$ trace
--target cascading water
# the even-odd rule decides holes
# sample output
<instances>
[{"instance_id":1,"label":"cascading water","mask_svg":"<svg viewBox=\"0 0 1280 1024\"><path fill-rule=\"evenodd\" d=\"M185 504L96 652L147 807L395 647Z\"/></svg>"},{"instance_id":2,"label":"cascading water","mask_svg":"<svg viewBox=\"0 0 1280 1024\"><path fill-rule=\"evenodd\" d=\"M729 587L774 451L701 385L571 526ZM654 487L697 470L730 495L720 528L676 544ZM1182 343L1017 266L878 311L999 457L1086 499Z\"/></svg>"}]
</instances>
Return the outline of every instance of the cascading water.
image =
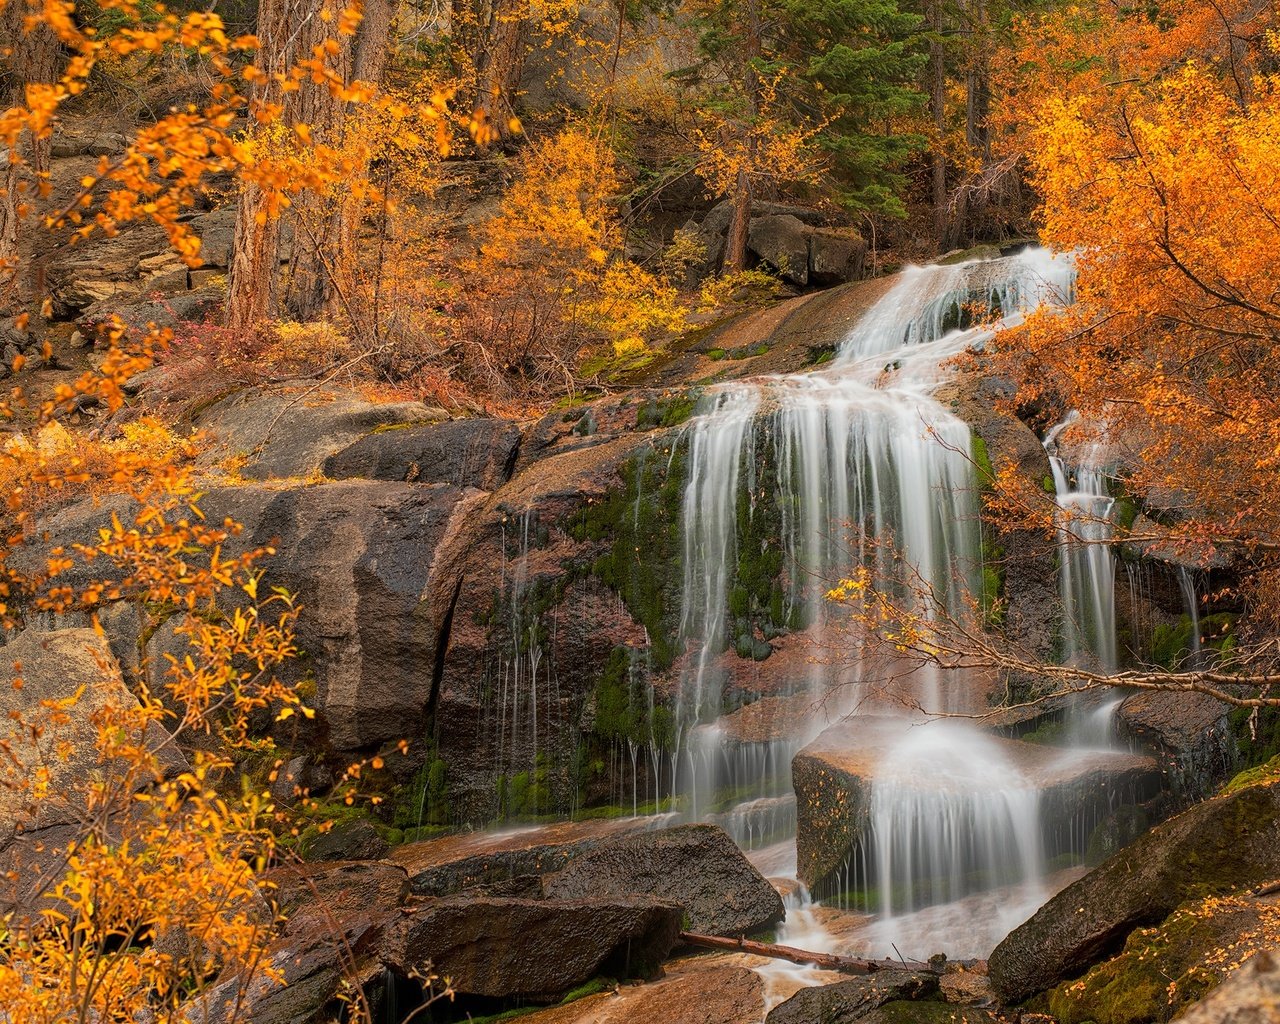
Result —
<instances>
[{"instance_id":1,"label":"cascading water","mask_svg":"<svg viewBox=\"0 0 1280 1024\"><path fill-rule=\"evenodd\" d=\"M1102 441L1087 445L1073 464L1058 452L1057 442L1063 431L1072 428L1079 420L1074 412L1046 436L1045 445L1049 455L1059 512L1058 521L1059 582L1063 607L1063 632L1064 660L1069 664L1086 664L1107 672L1117 667L1117 639L1115 609L1115 559L1109 543L1113 535L1111 514L1114 502L1109 489L1105 464L1106 448Z\"/></svg>"},{"instance_id":2,"label":"cascading water","mask_svg":"<svg viewBox=\"0 0 1280 1024\"><path fill-rule=\"evenodd\" d=\"M734 663L769 655L774 634L803 630L806 642L819 652L847 646L826 609L825 590L859 566L902 580L902 595L921 616L970 614L978 588L982 547L970 429L933 397L947 359L990 338L992 319L1010 320L1038 304L1070 301L1074 272L1070 260L1034 249L996 260L910 269L863 317L826 369L809 374L763 378L718 388L705 396L688 430L689 468L684 507L684 602L680 639L689 652L675 703L682 791L690 794L694 815L720 810L725 800L745 801L742 817L776 799L792 754L854 706L890 711L909 723L911 706L934 712L971 710L985 698L963 686L943 688L937 675L915 670L907 681L871 679L848 650L835 663L815 657L784 691L809 709L785 733L730 747L718 719L726 713ZM1037 786L985 734L953 722L908 729L883 752L873 783L867 837L848 870L867 873L853 887L875 890L882 913L891 914L1003 882L1035 882L1043 873Z\"/></svg>"}]
</instances>

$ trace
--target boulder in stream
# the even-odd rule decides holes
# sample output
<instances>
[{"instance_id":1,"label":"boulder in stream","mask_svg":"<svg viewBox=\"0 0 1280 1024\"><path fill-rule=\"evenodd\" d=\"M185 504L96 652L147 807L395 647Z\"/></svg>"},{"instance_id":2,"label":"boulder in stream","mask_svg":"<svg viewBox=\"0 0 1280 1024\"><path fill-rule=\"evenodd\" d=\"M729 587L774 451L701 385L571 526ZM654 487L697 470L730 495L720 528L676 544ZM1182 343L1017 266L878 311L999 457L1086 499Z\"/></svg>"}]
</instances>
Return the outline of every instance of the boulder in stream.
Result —
<instances>
[{"instance_id":1,"label":"boulder in stream","mask_svg":"<svg viewBox=\"0 0 1280 1024\"><path fill-rule=\"evenodd\" d=\"M777 892L748 861L724 830L714 825L692 824L629 836L607 842L573 860L566 868L544 879L544 893L554 899L572 899L588 897L650 896L678 902L685 910L685 930L720 936L744 936L772 927L784 918L784 907Z\"/></svg>"},{"instance_id":2,"label":"boulder in stream","mask_svg":"<svg viewBox=\"0 0 1280 1024\"><path fill-rule=\"evenodd\" d=\"M798 807L797 856L799 878L812 888L838 871L872 826L873 789L878 779L888 779L902 792L923 794L917 803L926 814L931 796L938 807L975 799L975 811L993 806L983 788L998 784L999 791L1011 793L1010 806L1016 809L1018 792L1038 791L1037 813L1042 827L1091 818L1093 810L1104 809L1119 795L1130 800L1158 787L1158 772L1151 758L1104 751L1078 751L1002 738L953 722L941 721L923 725L896 718L867 716L848 719L828 729L793 759L792 772ZM983 775L969 779L969 767ZM981 744L982 754L973 753L973 744Z\"/></svg>"},{"instance_id":3,"label":"boulder in stream","mask_svg":"<svg viewBox=\"0 0 1280 1024\"><path fill-rule=\"evenodd\" d=\"M600 973L619 978L652 977L677 943L683 910L678 904L649 898L621 897L573 900L540 900L463 894L419 903L390 933L383 949L383 961L399 977L415 977L433 973L446 978L458 994L484 997L552 1001Z\"/></svg>"},{"instance_id":4,"label":"boulder in stream","mask_svg":"<svg viewBox=\"0 0 1280 1024\"><path fill-rule=\"evenodd\" d=\"M803 988L768 1013L765 1024L850 1024L868 1019L869 1014L888 1003L928 999L939 992L938 977L932 973L886 970L832 984Z\"/></svg>"}]
</instances>

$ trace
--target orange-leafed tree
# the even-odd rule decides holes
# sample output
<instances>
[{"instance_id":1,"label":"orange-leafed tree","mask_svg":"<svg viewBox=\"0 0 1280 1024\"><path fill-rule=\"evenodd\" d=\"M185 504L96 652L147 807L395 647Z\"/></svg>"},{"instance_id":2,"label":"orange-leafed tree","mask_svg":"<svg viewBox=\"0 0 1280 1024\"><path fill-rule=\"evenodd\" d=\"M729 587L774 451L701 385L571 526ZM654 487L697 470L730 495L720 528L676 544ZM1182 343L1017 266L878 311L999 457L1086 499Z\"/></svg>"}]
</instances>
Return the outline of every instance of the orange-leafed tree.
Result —
<instances>
[{"instance_id":1,"label":"orange-leafed tree","mask_svg":"<svg viewBox=\"0 0 1280 1024\"><path fill-rule=\"evenodd\" d=\"M854 606L860 622L888 648L946 665L1030 672L1060 682L1197 691L1249 708L1280 706L1280 660L1274 640L1280 627L1280 500L1274 484L1280 441L1280 275L1274 255L1280 245L1280 90L1274 7L1260 3L1183 0L1162 6L1157 20L1137 9L1068 7L1024 28L1020 86L1010 91L1001 117L1014 130L1041 201L1041 237L1049 247L1074 253L1079 273L1074 304L1063 310L1044 310L999 336L978 361L986 371L1007 375L1019 384L1012 408L1061 416L1071 409L1106 439L1129 514L1120 518L1110 542L1217 571L1215 600L1240 614L1223 653L1204 664L1142 666L1108 675L1080 668L1043 666L985 633L976 614L939 623L923 622L889 600L874 580L852 580L835 595ZM989 501L995 520L1007 525L1040 525L1052 536L1057 510L1050 499L1009 467L995 467Z\"/></svg>"}]
</instances>

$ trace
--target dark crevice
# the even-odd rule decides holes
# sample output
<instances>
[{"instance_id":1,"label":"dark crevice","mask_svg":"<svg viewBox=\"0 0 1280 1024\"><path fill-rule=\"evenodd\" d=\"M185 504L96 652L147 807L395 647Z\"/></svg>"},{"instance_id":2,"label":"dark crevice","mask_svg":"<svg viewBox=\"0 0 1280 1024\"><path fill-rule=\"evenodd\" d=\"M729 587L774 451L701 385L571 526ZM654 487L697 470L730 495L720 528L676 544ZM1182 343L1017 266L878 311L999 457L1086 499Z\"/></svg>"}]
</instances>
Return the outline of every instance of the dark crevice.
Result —
<instances>
[{"instance_id":1,"label":"dark crevice","mask_svg":"<svg viewBox=\"0 0 1280 1024\"><path fill-rule=\"evenodd\" d=\"M445 668L455 610L459 601L463 585L463 577L459 575L438 633L433 666L431 688L427 708L428 721L435 724L436 711Z\"/></svg>"}]
</instances>

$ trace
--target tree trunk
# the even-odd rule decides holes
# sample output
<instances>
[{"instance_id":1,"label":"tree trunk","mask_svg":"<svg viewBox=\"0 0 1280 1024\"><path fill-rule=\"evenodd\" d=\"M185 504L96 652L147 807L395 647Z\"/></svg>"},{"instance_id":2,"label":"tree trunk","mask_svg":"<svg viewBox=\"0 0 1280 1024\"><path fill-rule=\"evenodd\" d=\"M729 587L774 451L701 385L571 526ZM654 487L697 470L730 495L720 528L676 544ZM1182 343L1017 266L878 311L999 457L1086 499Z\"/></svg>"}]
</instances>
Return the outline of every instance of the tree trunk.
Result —
<instances>
[{"instance_id":1,"label":"tree trunk","mask_svg":"<svg viewBox=\"0 0 1280 1024\"><path fill-rule=\"evenodd\" d=\"M743 36L744 50L744 100L746 105L744 166L738 169L733 198L733 216L728 232L724 262L725 269L730 272L740 272L747 269L750 218L753 199L753 175L758 156L754 127L760 112L760 82L754 63L761 53L761 21L758 0L748 0Z\"/></svg>"},{"instance_id":2,"label":"tree trunk","mask_svg":"<svg viewBox=\"0 0 1280 1024\"><path fill-rule=\"evenodd\" d=\"M742 952L805 965L813 965L821 969L856 975L869 975L881 970L905 970L937 972L930 964L917 961L881 961L860 959L804 950L793 947L738 938L725 938L681 931L680 938L685 944L712 949Z\"/></svg>"},{"instance_id":3,"label":"tree trunk","mask_svg":"<svg viewBox=\"0 0 1280 1024\"><path fill-rule=\"evenodd\" d=\"M305 195L296 204L295 258L292 263L286 306L292 318L303 322L337 315L340 302L351 306L357 281L358 258L356 243L362 211L348 186L330 196ZM347 86L359 81L377 87L382 83L389 51L395 0L366 0L358 32L354 38L330 35L340 46L337 69ZM333 97L327 89L304 89L300 90L295 119L310 126L315 143L340 147L352 125L353 106ZM362 158L352 167L353 178L367 178L368 162ZM359 315L355 309L348 309L353 317Z\"/></svg>"},{"instance_id":4,"label":"tree trunk","mask_svg":"<svg viewBox=\"0 0 1280 1024\"><path fill-rule=\"evenodd\" d=\"M35 137L28 133L25 139L25 155L20 149L16 161L7 149L0 147L0 160L4 160L3 195L0 199L0 308L15 310L33 301L36 295L38 271L31 250L35 240L23 238L24 207L39 212L45 204L40 189L49 177L52 139ZM40 7L25 0L9 0L0 14L0 47L8 53L3 69L11 82L6 107L26 107L28 85L56 83L60 76L60 44L55 34L42 21L27 29L26 17L39 13ZM25 274L21 269L24 254L28 259Z\"/></svg>"},{"instance_id":5,"label":"tree trunk","mask_svg":"<svg viewBox=\"0 0 1280 1024\"><path fill-rule=\"evenodd\" d=\"M228 279L226 325L237 334L245 334L276 314L280 257L281 225L279 217L270 209L271 200L258 185L250 183L243 186L238 202ZM264 74L249 91L251 103L280 104L284 96L274 76L282 74L295 62L298 51L293 32L306 13L300 0L261 0L258 10L257 33L260 43L255 63Z\"/></svg>"},{"instance_id":6,"label":"tree trunk","mask_svg":"<svg viewBox=\"0 0 1280 1024\"><path fill-rule=\"evenodd\" d=\"M487 121L499 137L507 133L507 113L513 111L512 98L518 88L523 69L526 20L524 8L526 0L493 0L481 39L476 61L477 77L477 94L474 101L474 112L477 120Z\"/></svg>"},{"instance_id":7,"label":"tree trunk","mask_svg":"<svg viewBox=\"0 0 1280 1024\"><path fill-rule=\"evenodd\" d=\"M929 59L929 102L935 130L935 144L932 159L932 194L935 234L940 251L948 249L948 205L946 163L944 143L945 123L945 55L941 35L943 27L943 14L941 0L931 0L928 11L930 29L933 36L930 42Z\"/></svg>"}]
</instances>

